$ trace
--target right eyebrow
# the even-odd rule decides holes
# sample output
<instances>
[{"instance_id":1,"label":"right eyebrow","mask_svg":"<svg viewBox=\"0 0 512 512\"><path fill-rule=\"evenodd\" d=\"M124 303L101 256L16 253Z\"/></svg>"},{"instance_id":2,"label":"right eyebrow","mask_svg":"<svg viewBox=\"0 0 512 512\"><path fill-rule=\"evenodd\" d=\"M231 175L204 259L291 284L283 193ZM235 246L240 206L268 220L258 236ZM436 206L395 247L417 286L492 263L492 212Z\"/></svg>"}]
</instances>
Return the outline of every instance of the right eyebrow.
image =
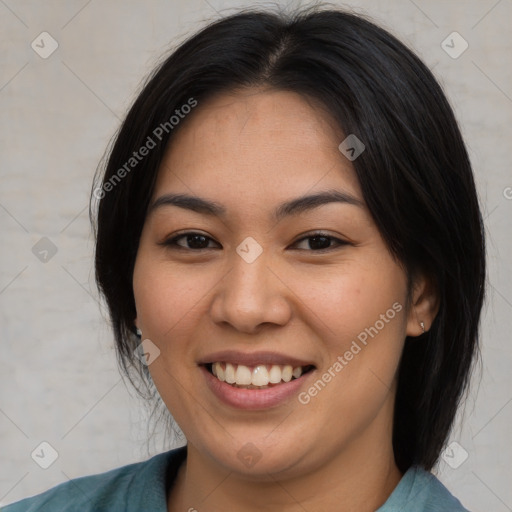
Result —
<instances>
[{"instance_id":1,"label":"right eyebrow","mask_svg":"<svg viewBox=\"0 0 512 512\"><path fill-rule=\"evenodd\" d=\"M211 216L224 217L226 213L225 207L216 202L195 196L193 196L186 194L165 194L156 199L148 210L153 211L164 206L175 206Z\"/></svg>"}]
</instances>

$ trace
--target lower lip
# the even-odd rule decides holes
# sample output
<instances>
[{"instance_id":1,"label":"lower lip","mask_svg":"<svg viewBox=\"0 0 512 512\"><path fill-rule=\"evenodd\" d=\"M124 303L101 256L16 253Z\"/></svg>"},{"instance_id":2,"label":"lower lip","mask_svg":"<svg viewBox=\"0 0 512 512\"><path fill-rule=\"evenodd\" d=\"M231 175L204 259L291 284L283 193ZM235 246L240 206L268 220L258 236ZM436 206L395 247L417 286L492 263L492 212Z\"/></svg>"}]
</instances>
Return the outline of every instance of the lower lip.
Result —
<instances>
[{"instance_id":1,"label":"lower lip","mask_svg":"<svg viewBox=\"0 0 512 512\"><path fill-rule=\"evenodd\" d=\"M205 376L207 384L216 397L227 405L241 409L249 409L253 410L262 409L266 409L281 405L292 396L296 394L314 372L314 369L308 372L299 378L265 389L251 389L237 388L218 379L207 370L205 366L199 366Z\"/></svg>"}]
</instances>

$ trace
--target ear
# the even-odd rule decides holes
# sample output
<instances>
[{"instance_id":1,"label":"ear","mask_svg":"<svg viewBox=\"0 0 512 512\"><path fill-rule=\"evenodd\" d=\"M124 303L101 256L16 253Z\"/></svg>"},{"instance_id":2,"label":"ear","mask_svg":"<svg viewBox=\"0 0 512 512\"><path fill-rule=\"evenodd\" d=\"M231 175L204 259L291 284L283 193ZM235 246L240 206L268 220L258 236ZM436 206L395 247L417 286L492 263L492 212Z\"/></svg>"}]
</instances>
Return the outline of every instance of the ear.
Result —
<instances>
[{"instance_id":1,"label":"ear","mask_svg":"<svg viewBox=\"0 0 512 512\"><path fill-rule=\"evenodd\" d=\"M406 334L412 337L420 336L423 332L421 324L423 321L425 332L429 330L439 310L439 295L435 279L425 273L420 273L414 278L412 288L408 314Z\"/></svg>"}]
</instances>

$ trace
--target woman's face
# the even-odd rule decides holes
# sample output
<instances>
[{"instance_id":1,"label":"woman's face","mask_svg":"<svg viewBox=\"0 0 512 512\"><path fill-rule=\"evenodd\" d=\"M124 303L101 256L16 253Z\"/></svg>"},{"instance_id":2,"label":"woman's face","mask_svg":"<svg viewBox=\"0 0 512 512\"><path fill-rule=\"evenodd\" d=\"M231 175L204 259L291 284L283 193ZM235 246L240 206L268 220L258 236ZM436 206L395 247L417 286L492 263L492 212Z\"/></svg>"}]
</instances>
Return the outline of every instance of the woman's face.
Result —
<instances>
[{"instance_id":1,"label":"woman's face","mask_svg":"<svg viewBox=\"0 0 512 512\"><path fill-rule=\"evenodd\" d=\"M161 397L186 436L190 447L209 461L231 471L259 476L269 473L288 475L303 473L341 457L361 457L360 447L390 446L397 369L406 334L417 335L420 331L414 311L406 309L407 285L405 273L389 253L367 209L352 164L337 148L344 137L323 112L295 93L254 90L223 95L197 107L179 129L163 161L141 237L133 278L137 314L136 325L141 329L146 348L156 356L148 367ZM216 205L223 213L173 204L171 194L193 195ZM298 203L299 207L280 207L297 199L330 191L346 200L325 202L311 200ZM260 385L247 390L248 382Z\"/></svg>"}]
</instances>

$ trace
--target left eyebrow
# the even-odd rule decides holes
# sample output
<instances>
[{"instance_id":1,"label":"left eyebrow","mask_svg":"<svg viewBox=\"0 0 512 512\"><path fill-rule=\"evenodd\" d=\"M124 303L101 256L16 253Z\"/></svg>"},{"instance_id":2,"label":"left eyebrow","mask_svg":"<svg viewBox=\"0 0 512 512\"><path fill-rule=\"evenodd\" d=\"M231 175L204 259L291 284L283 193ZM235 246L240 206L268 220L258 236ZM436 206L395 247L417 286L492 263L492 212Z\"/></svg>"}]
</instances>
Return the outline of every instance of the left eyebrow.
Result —
<instances>
[{"instance_id":1,"label":"left eyebrow","mask_svg":"<svg viewBox=\"0 0 512 512\"><path fill-rule=\"evenodd\" d=\"M364 203L355 197L345 192L331 189L314 194L300 197L281 204L274 212L274 219L278 221L287 216L299 214L329 203L337 202L357 206L364 209Z\"/></svg>"},{"instance_id":2,"label":"left eyebrow","mask_svg":"<svg viewBox=\"0 0 512 512\"><path fill-rule=\"evenodd\" d=\"M355 197L345 192L331 189L314 194L299 197L285 202L279 205L275 210L273 214L273 218L278 221L285 217L299 214L319 207L326 204L335 202L353 205L364 209L364 203ZM216 202L199 197L186 194L165 194L156 199L150 207L150 211L165 206L175 206L193 211L210 216L225 217L227 212L226 208L222 205Z\"/></svg>"}]
</instances>

